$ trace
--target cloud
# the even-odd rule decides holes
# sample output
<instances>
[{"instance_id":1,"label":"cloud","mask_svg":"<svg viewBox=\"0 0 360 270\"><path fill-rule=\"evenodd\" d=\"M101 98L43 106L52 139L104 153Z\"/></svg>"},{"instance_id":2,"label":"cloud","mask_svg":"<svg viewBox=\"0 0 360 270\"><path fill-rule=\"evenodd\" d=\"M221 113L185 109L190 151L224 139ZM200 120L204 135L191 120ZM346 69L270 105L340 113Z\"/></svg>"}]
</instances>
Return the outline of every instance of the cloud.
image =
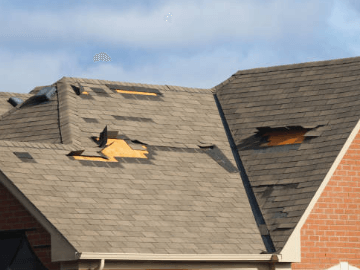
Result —
<instances>
[{"instance_id":1,"label":"cloud","mask_svg":"<svg viewBox=\"0 0 360 270\"><path fill-rule=\"evenodd\" d=\"M194 1L184 0L180 2L170 1L146 13L136 6L131 9L122 10L121 6L112 8L108 6L97 6L91 5L85 9L79 6L75 6L70 10L51 11L43 10L28 11L24 10L14 10L10 12L2 11L2 21L7 21L0 30L0 34L7 34L21 35L30 34L35 36L42 34L61 43L65 41L72 42L91 42L99 44L105 43L109 46L125 46L143 48L162 48L171 46L180 47L197 46L216 41L220 39L246 42L262 40L273 41L284 35L304 35L319 24L324 6L320 0L312 0L290 3L286 0L263 1L257 0L247 0L241 1L231 0L217 1L213 0L201 1ZM171 23L165 21L164 17L169 13L173 14Z\"/></svg>"},{"instance_id":2,"label":"cloud","mask_svg":"<svg viewBox=\"0 0 360 270\"><path fill-rule=\"evenodd\" d=\"M121 6L101 5L96 6L92 1L85 8L75 5L70 9L51 10L45 9L2 9L0 13L0 42L3 48L0 52L1 65L0 70L3 79L0 83L0 91L29 92L33 87L52 83L65 76L155 84L165 84L204 88L210 88L222 82L239 70L259 67L310 61L305 57L319 56L319 52L326 51L337 39L332 36L331 28L338 18L328 21L333 1L329 0L325 2L319 0L297 1L277 0L270 1L250 0L238 1L232 0L216 1L212 0L200 1L185 0L180 2L169 0L148 9L138 6L128 6L123 10ZM101 51L109 54L111 62L93 62L93 56ZM164 17L169 13L173 14L171 22L165 22ZM337 46L330 54L335 57L334 51L339 51ZM8 35L5 42L1 35ZM42 36L35 43L36 36Z\"/></svg>"},{"instance_id":3,"label":"cloud","mask_svg":"<svg viewBox=\"0 0 360 270\"><path fill-rule=\"evenodd\" d=\"M210 49L203 52L191 55L187 57L173 55L169 55L159 62L154 62L136 66L130 69L128 69L119 64L113 63L103 63L99 62L80 72L75 72L70 76L89 78L150 84L167 84L187 87L206 88L211 88L221 83L239 70L265 66L280 65L279 60L280 56L269 49L258 46L257 46L245 53L235 49L223 48Z\"/></svg>"},{"instance_id":4,"label":"cloud","mask_svg":"<svg viewBox=\"0 0 360 270\"><path fill-rule=\"evenodd\" d=\"M235 52L223 49L219 49L211 52L207 52L196 54L186 58L180 56L172 55L168 56L162 61L153 63L149 63L141 65L128 69L117 63L95 63L87 68L73 73L70 76L78 77L131 82L154 84L168 84L188 87L211 88L236 72L242 60L237 56ZM226 62L226 67L218 63Z\"/></svg>"},{"instance_id":5,"label":"cloud","mask_svg":"<svg viewBox=\"0 0 360 270\"><path fill-rule=\"evenodd\" d=\"M328 20L328 23L332 30L333 34L336 38L337 42L342 46L342 48L350 52L355 55L360 55L360 44L359 46L360 38L359 39L360 31L360 24L359 13L360 7L358 3L357 5L352 1L335 1L334 8L332 13Z\"/></svg>"},{"instance_id":6,"label":"cloud","mask_svg":"<svg viewBox=\"0 0 360 270\"><path fill-rule=\"evenodd\" d=\"M0 68L0 72L2 79L0 83L0 92L10 92L27 93L37 86L51 84L60 79L59 74L63 73L65 70L69 71L76 70L77 65L74 61L74 56L68 53L63 52L41 53L28 52L22 53L18 53L1 50L0 55L1 63Z\"/></svg>"}]
</instances>

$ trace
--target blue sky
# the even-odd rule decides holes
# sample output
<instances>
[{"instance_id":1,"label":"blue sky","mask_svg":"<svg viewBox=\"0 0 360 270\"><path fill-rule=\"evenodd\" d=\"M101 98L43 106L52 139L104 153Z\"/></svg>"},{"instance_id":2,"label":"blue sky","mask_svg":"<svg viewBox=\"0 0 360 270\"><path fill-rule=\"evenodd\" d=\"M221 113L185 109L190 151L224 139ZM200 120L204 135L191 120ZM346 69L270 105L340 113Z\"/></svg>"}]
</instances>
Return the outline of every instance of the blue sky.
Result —
<instances>
[{"instance_id":1,"label":"blue sky","mask_svg":"<svg viewBox=\"0 0 360 270\"><path fill-rule=\"evenodd\" d=\"M189 87L210 88L222 82L239 70L296 63L360 56L360 1L356 0L185 0L178 1L136 0L104 0L100 1L90 0L35 1L27 0L0 0L0 92L28 93L36 86L51 84L64 76L152 84L165 84ZM102 52L110 57L111 61L94 61L94 56ZM166 21L166 15L172 15L170 20Z\"/></svg>"}]
</instances>

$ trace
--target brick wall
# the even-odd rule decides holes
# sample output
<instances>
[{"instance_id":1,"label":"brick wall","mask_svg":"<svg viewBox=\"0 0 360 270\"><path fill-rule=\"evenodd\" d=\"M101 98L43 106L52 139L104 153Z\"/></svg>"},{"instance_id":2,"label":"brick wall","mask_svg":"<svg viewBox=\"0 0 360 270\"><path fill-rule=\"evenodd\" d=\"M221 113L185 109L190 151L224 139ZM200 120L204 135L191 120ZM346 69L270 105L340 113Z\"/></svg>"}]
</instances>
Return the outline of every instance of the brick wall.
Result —
<instances>
[{"instance_id":1,"label":"brick wall","mask_svg":"<svg viewBox=\"0 0 360 270\"><path fill-rule=\"evenodd\" d=\"M314 207L307 220L301 230L302 262L293 264L291 269L327 269L343 261L347 261L351 265L360 268L360 134L357 135Z\"/></svg>"},{"instance_id":2,"label":"brick wall","mask_svg":"<svg viewBox=\"0 0 360 270\"><path fill-rule=\"evenodd\" d=\"M20 203L0 182L0 230L8 230L19 229L36 228L36 231L25 232L32 247L35 245L51 245L51 239L50 235L35 219ZM50 270L60 270L60 263L51 263L51 250L48 246L48 248L33 248L33 250L45 266Z\"/></svg>"}]
</instances>

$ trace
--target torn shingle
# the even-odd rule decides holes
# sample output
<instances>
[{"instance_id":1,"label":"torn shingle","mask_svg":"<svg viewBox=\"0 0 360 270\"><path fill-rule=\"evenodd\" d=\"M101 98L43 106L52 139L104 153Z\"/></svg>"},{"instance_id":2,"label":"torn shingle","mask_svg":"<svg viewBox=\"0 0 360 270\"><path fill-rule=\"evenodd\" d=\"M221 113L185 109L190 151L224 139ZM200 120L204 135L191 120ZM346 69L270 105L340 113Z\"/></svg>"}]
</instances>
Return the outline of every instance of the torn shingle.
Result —
<instances>
[{"instance_id":1,"label":"torn shingle","mask_svg":"<svg viewBox=\"0 0 360 270\"><path fill-rule=\"evenodd\" d=\"M10 97L8 101L11 105L15 107L20 104L23 103L23 100L19 98L15 97Z\"/></svg>"},{"instance_id":2,"label":"torn shingle","mask_svg":"<svg viewBox=\"0 0 360 270\"><path fill-rule=\"evenodd\" d=\"M137 94L137 93L141 95L141 93L146 94L154 94L158 96L162 95L160 91L159 90L154 88L150 88L134 86L115 85L113 85L107 84L106 86L110 89L116 93L133 94Z\"/></svg>"},{"instance_id":3,"label":"torn shingle","mask_svg":"<svg viewBox=\"0 0 360 270\"><path fill-rule=\"evenodd\" d=\"M90 87L91 90L96 94L100 96L110 97L110 96L104 89L100 88Z\"/></svg>"},{"instance_id":4,"label":"torn shingle","mask_svg":"<svg viewBox=\"0 0 360 270\"><path fill-rule=\"evenodd\" d=\"M83 117L84 121L88 123L98 123L98 120L94 118L87 118Z\"/></svg>"},{"instance_id":5,"label":"torn shingle","mask_svg":"<svg viewBox=\"0 0 360 270\"><path fill-rule=\"evenodd\" d=\"M56 92L56 88L53 86L48 86L50 87L45 87L40 90L35 96L38 100L49 101L51 98Z\"/></svg>"},{"instance_id":6,"label":"torn shingle","mask_svg":"<svg viewBox=\"0 0 360 270\"><path fill-rule=\"evenodd\" d=\"M131 121L148 122L154 122L151 118L147 118L137 117L126 116L112 115L116 120Z\"/></svg>"}]
</instances>

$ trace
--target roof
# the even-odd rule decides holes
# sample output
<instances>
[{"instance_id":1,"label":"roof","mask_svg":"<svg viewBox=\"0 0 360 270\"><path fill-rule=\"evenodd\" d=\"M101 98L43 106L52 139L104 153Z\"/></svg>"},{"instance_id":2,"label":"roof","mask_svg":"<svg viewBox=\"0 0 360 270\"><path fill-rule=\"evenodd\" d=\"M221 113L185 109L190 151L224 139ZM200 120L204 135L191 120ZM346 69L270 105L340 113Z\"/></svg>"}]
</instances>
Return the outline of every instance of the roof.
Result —
<instances>
[{"instance_id":1,"label":"roof","mask_svg":"<svg viewBox=\"0 0 360 270\"><path fill-rule=\"evenodd\" d=\"M360 91L359 87L360 71L360 57L256 69L239 71L226 81L215 88L225 116L228 123L239 154L277 251L281 250L310 202L360 117L360 111L356 109L360 106ZM300 126L307 128L312 128L312 137L300 144L294 144L292 148L287 145L262 148L256 144L257 132L259 128L270 127L274 128Z\"/></svg>"},{"instance_id":2,"label":"roof","mask_svg":"<svg viewBox=\"0 0 360 270\"><path fill-rule=\"evenodd\" d=\"M32 95L30 94L23 94L7 92L0 92L0 115L2 115L4 114L13 108L13 106L8 102L9 98L13 97L17 97L22 99L23 100L29 99L28 98Z\"/></svg>"},{"instance_id":3,"label":"roof","mask_svg":"<svg viewBox=\"0 0 360 270\"><path fill-rule=\"evenodd\" d=\"M160 254L260 254L265 247L253 216L249 202L236 166L211 89L200 89L171 86L147 85L64 77L52 85L58 90L48 101L20 105L6 113L0 120L0 127L5 126L5 121L10 125L0 130L0 169L7 178L66 239L78 252ZM32 99L38 93L38 89L30 94ZM105 141L102 147L100 139Z\"/></svg>"},{"instance_id":4,"label":"roof","mask_svg":"<svg viewBox=\"0 0 360 270\"><path fill-rule=\"evenodd\" d=\"M359 119L360 115L356 108L360 103L358 80L360 76L360 57L239 71L222 83L210 90L163 85L150 85L65 77L45 89L38 87L31 91L24 104L9 108L0 118L0 168L5 177L0 180L14 185L29 202L47 219L75 250L81 253L107 253L135 254L152 254L159 258L164 255L222 255L241 254L251 256L269 251L269 238L275 247L276 253L280 253ZM281 138L283 130L289 130L297 136L294 144L276 145ZM36 97L49 90L47 100ZM262 143L267 140L272 141L266 147Z\"/></svg>"},{"instance_id":5,"label":"roof","mask_svg":"<svg viewBox=\"0 0 360 270\"><path fill-rule=\"evenodd\" d=\"M58 107L57 95L54 95L53 99L45 103L32 104L28 105L24 104L21 108L18 105L15 109L7 100L11 97L16 97L25 100L31 101L30 97L33 97L42 87L37 87L29 94L0 93L0 101L4 107L2 107L3 113L0 117L0 140L11 140L27 142L32 142L41 141L49 143L61 143L61 136L58 125L58 116L57 105Z\"/></svg>"}]
</instances>

